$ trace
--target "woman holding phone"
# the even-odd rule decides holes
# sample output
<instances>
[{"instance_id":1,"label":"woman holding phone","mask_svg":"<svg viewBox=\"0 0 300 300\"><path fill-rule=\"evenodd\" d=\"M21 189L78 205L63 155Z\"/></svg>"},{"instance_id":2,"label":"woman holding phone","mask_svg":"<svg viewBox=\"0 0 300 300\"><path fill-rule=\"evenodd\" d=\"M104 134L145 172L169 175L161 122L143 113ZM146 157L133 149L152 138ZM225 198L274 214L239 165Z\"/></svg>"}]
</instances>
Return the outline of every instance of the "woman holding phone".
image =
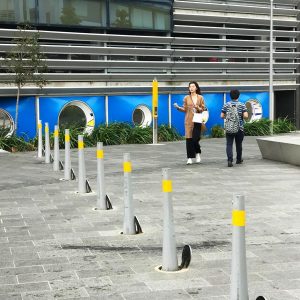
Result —
<instances>
[{"instance_id":1,"label":"woman holding phone","mask_svg":"<svg viewBox=\"0 0 300 300\"><path fill-rule=\"evenodd\" d=\"M174 102L174 106L177 110L185 113L185 130L186 144L187 160L187 164L193 164L192 158L196 158L196 163L200 163L201 159L200 155L201 151L200 145L199 143L201 135L201 129L202 123L197 123L193 121L194 113L202 113L205 109L205 104L203 96L201 95L201 91L199 86L197 82L193 81L189 83L189 94L186 96L184 98L182 107L175 103Z\"/></svg>"}]
</instances>

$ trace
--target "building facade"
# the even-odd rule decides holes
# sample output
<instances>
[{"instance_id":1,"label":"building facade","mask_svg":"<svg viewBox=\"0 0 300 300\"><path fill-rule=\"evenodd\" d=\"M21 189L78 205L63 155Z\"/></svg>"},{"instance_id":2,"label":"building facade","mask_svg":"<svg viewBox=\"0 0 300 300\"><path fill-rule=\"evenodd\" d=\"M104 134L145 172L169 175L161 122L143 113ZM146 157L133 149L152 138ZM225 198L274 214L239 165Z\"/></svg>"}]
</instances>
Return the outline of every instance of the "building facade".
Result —
<instances>
[{"instance_id":1,"label":"building facade","mask_svg":"<svg viewBox=\"0 0 300 300\"><path fill-rule=\"evenodd\" d=\"M232 87L242 90L241 101L245 102L253 120L269 116L270 0L264 0L134 0L0 0L0 53L2 57L14 46L12 39L20 33L16 28L18 23L28 22L39 31L41 48L47 57L49 84L41 91L33 86L24 86L20 103L20 125L17 133L25 133L29 136L35 136L37 120L50 123L52 131L55 124L65 126L76 121L87 127L87 131L100 124L121 121L142 125L151 125L151 88L154 77L159 81L159 97L158 118L159 124L170 124L183 133L183 115L172 108L174 102L181 103L189 81L197 81L201 87L209 113L207 128L223 123L219 116L223 103L228 100L228 93ZM288 117L300 128L299 71L298 7L300 0L274 0L273 11L274 59L273 63L274 81L274 117ZM0 67L0 126L13 130L15 109L16 87L6 85L9 75Z\"/></svg>"}]
</instances>

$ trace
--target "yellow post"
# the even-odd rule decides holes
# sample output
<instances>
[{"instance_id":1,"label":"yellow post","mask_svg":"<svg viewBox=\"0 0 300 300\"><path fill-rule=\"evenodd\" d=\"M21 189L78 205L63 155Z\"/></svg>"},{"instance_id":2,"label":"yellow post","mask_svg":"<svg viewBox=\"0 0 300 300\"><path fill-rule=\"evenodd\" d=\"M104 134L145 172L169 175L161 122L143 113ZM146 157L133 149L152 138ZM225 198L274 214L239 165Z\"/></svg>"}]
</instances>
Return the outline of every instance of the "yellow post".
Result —
<instances>
[{"instance_id":1,"label":"yellow post","mask_svg":"<svg viewBox=\"0 0 300 300\"><path fill-rule=\"evenodd\" d=\"M153 127L153 144L157 144L157 132L158 128L157 124L158 114L158 82L155 77L152 83L152 109Z\"/></svg>"}]
</instances>

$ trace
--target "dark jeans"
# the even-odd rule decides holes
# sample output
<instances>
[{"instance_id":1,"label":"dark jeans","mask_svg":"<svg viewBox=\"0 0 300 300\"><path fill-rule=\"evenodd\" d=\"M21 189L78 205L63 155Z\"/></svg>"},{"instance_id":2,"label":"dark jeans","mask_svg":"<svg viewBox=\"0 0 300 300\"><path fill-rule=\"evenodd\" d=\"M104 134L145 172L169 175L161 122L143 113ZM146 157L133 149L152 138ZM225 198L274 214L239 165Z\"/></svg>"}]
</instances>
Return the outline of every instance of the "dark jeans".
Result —
<instances>
[{"instance_id":1,"label":"dark jeans","mask_svg":"<svg viewBox=\"0 0 300 300\"><path fill-rule=\"evenodd\" d=\"M228 161L233 161L233 141L235 140L236 149L237 155L237 161L241 161L242 159L242 144L244 137L244 132L241 130L239 130L238 133L231 135L233 134L226 134L226 150Z\"/></svg>"},{"instance_id":2,"label":"dark jeans","mask_svg":"<svg viewBox=\"0 0 300 300\"><path fill-rule=\"evenodd\" d=\"M187 158L195 158L196 154L201 152L200 144L199 143L201 135L201 123L194 123L194 126L192 134L192 138L187 138L186 140L186 144Z\"/></svg>"}]
</instances>

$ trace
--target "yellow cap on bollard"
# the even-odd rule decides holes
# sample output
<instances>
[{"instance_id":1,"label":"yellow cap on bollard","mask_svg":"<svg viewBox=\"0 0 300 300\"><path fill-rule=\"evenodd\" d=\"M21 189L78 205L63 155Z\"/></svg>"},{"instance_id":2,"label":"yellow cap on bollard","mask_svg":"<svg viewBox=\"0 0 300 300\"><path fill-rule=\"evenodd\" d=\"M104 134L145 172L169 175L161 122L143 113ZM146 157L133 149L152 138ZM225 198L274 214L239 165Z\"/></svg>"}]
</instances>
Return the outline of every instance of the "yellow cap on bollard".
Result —
<instances>
[{"instance_id":1,"label":"yellow cap on bollard","mask_svg":"<svg viewBox=\"0 0 300 300\"><path fill-rule=\"evenodd\" d=\"M131 162L127 161L128 162L123 162L123 167L124 173L130 173L132 170Z\"/></svg>"},{"instance_id":2,"label":"yellow cap on bollard","mask_svg":"<svg viewBox=\"0 0 300 300\"><path fill-rule=\"evenodd\" d=\"M246 223L246 212L243 210L233 210L232 213L232 225L234 226L241 227L245 227Z\"/></svg>"},{"instance_id":3,"label":"yellow cap on bollard","mask_svg":"<svg viewBox=\"0 0 300 300\"><path fill-rule=\"evenodd\" d=\"M42 127L42 123L40 121L38 124L38 128L41 129Z\"/></svg>"},{"instance_id":4,"label":"yellow cap on bollard","mask_svg":"<svg viewBox=\"0 0 300 300\"><path fill-rule=\"evenodd\" d=\"M59 131L57 130L54 131L54 136L57 137L59 136Z\"/></svg>"},{"instance_id":5,"label":"yellow cap on bollard","mask_svg":"<svg viewBox=\"0 0 300 300\"><path fill-rule=\"evenodd\" d=\"M78 149L80 150L84 149L84 142L82 141L78 141Z\"/></svg>"},{"instance_id":6,"label":"yellow cap on bollard","mask_svg":"<svg viewBox=\"0 0 300 300\"><path fill-rule=\"evenodd\" d=\"M97 151L96 155L98 159L103 159L104 157L104 151L102 150L97 150Z\"/></svg>"},{"instance_id":7,"label":"yellow cap on bollard","mask_svg":"<svg viewBox=\"0 0 300 300\"><path fill-rule=\"evenodd\" d=\"M172 180L162 180L162 191L166 193L168 193L172 192Z\"/></svg>"},{"instance_id":8,"label":"yellow cap on bollard","mask_svg":"<svg viewBox=\"0 0 300 300\"><path fill-rule=\"evenodd\" d=\"M65 142L70 142L70 136L71 135L67 134L65 136Z\"/></svg>"}]
</instances>

